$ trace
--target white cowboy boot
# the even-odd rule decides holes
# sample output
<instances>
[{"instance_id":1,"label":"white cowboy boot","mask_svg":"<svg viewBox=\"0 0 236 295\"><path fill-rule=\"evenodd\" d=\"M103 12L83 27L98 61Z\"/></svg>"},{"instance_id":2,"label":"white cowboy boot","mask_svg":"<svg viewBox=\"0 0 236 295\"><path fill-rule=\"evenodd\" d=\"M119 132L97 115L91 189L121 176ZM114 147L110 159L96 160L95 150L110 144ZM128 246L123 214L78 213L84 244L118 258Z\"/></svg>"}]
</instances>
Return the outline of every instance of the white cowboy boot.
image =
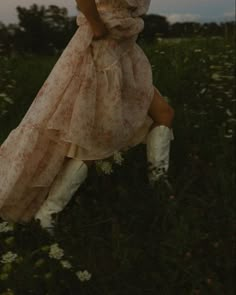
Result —
<instances>
[{"instance_id":1,"label":"white cowboy boot","mask_svg":"<svg viewBox=\"0 0 236 295\"><path fill-rule=\"evenodd\" d=\"M88 168L86 164L82 161L77 159L72 158L63 164L62 169L56 177L54 181L50 190L47 198L33 219L39 219L41 226L47 230L52 233L53 231L54 223L51 215L58 212L62 211L71 199L73 195L81 184L83 183L86 178L88 174Z\"/></svg>"},{"instance_id":2,"label":"white cowboy boot","mask_svg":"<svg viewBox=\"0 0 236 295\"><path fill-rule=\"evenodd\" d=\"M168 127L164 125L154 127L148 134L147 137L146 146L148 166L148 176L149 182L152 186L163 176L167 175L167 173L169 166L170 141L174 139L173 130Z\"/></svg>"}]
</instances>

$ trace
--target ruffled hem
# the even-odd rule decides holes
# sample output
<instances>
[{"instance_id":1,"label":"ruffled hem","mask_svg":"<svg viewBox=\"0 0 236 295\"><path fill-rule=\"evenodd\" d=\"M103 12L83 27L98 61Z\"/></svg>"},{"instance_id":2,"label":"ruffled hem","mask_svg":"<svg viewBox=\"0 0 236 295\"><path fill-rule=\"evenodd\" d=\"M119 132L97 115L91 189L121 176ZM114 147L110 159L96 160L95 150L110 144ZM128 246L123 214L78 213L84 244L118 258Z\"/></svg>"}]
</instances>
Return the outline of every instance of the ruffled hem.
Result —
<instances>
[{"instance_id":1,"label":"ruffled hem","mask_svg":"<svg viewBox=\"0 0 236 295\"><path fill-rule=\"evenodd\" d=\"M35 126L19 127L13 130L1 147L0 152L0 216L4 219L12 221L25 222L29 221L41 206L46 197L49 188L62 165L66 153L68 149L68 144L59 141L55 142L52 138L52 130L45 130Z\"/></svg>"}]
</instances>

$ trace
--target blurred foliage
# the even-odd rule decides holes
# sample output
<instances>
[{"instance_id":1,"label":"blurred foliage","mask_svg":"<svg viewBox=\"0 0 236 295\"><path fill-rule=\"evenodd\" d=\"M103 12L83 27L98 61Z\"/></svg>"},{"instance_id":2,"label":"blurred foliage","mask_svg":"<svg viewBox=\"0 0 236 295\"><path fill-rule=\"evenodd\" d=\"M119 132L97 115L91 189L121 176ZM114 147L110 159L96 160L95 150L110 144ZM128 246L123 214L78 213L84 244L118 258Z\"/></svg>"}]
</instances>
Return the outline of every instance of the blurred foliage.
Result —
<instances>
[{"instance_id":1,"label":"blurred foliage","mask_svg":"<svg viewBox=\"0 0 236 295\"><path fill-rule=\"evenodd\" d=\"M17 11L19 23L6 25L0 22L0 54L5 55L13 55L17 52L23 55L27 53L53 55L63 50L75 32L78 27L76 23L76 17L69 17L68 12L66 8L61 8L55 5L50 5L47 7L34 4L27 8L17 6ZM171 38L203 36L203 37L212 36L220 36L226 38L235 38L235 22L216 23L214 22L208 23L186 22L170 24L165 16L150 14L142 16L145 23L145 27L143 31L139 36L138 41L152 44L159 37Z\"/></svg>"}]
</instances>

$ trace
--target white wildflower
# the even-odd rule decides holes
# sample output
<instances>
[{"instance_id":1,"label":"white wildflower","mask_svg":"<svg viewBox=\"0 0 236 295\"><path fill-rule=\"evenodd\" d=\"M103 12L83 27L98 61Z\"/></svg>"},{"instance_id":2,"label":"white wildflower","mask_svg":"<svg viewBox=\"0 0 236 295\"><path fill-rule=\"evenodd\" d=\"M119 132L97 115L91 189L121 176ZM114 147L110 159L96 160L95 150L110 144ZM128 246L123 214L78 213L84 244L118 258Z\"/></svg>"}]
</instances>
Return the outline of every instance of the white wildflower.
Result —
<instances>
[{"instance_id":1,"label":"white wildflower","mask_svg":"<svg viewBox=\"0 0 236 295\"><path fill-rule=\"evenodd\" d=\"M0 93L0 99L2 97L3 98L7 97L7 94L3 92L4 93Z\"/></svg>"},{"instance_id":2,"label":"white wildflower","mask_svg":"<svg viewBox=\"0 0 236 295\"><path fill-rule=\"evenodd\" d=\"M11 104L14 104L14 101L9 97L4 97L4 101L5 101Z\"/></svg>"},{"instance_id":3,"label":"white wildflower","mask_svg":"<svg viewBox=\"0 0 236 295\"><path fill-rule=\"evenodd\" d=\"M202 52L202 49L195 49L194 52L199 53L197 52Z\"/></svg>"},{"instance_id":4,"label":"white wildflower","mask_svg":"<svg viewBox=\"0 0 236 295\"><path fill-rule=\"evenodd\" d=\"M51 244L49 255L50 258L59 259L57 260L61 259L64 254L64 250L59 247L57 243L56 243L52 245Z\"/></svg>"},{"instance_id":5,"label":"white wildflower","mask_svg":"<svg viewBox=\"0 0 236 295\"><path fill-rule=\"evenodd\" d=\"M45 274L44 277L47 281L48 280L52 277L52 273L49 272Z\"/></svg>"},{"instance_id":6,"label":"white wildflower","mask_svg":"<svg viewBox=\"0 0 236 295\"><path fill-rule=\"evenodd\" d=\"M233 130L232 129L228 129L227 132L228 133L223 136L226 138L232 138L233 136Z\"/></svg>"},{"instance_id":7,"label":"white wildflower","mask_svg":"<svg viewBox=\"0 0 236 295\"><path fill-rule=\"evenodd\" d=\"M16 84L16 80L12 79L10 79L10 81L12 84Z\"/></svg>"},{"instance_id":8,"label":"white wildflower","mask_svg":"<svg viewBox=\"0 0 236 295\"><path fill-rule=\"evenodd\" d=\"M11 104L12 104L15 102L9 97L8 96L6 93L0 93L0 99L2 99L7 102Z\"/></svg>"},{"instance_id":9,"label":"white wildflower","mask_svg":"<svg viewBox=\"0 0 236 295\"><path fill-rule=\"evenodd\" d=\"M222 75L220 76L226 79L233 80L235 79L235 76L227 75Z\"/></svg>"},{"instance_id":10,"label":"white wildflower","mask_svg":"<svg viewBox=\"0 0 236 295\"><path fill-rule=\"evenodd\" d=\"M186 110L187 110L187 106L188 108L187 104L183 104L183 109Z\"/></svg>"},{"instance_id":11,"label":"white wildflower","mask_svg":"<svg viewBox=\"0 0 236 295\"><path fill-rule=\"evenodd\" d=\"M83 281L90 280L91 276L92 276L91 273L90 273L86 270L82 271L80 271L76 272L77 277L81 280L79 281Z\"/></svg>"},{"instance_id":12,"label":"white wildflower","mask_svg":"<svg viewBox=\"0 0 236 295\"><path fill-rule=\"evenodd\" d=\"M226 134L225 133L224 138L232 138L232 134Z\"/></svg>"},{"instance_id":13,"label":"white wildflower","mask_svg":"<svg viewBox=\"0 0 236 295\"><path fill-rule=\"evenodd\" d=\"M224 88L224 86L220 85L214 85L216 84L212 85L213 87L218 89L223 90Z\"/></svg>"},{"instance_id":14,"label":"white wildflower","mask_svg":"<svg viewBox=\"0 0 236 295\"><path fill-rule=\"evenodd\" d=\"M220 75L217 73L213 73L215 74L212 74L211 78L216 81L218 81L222 80Z\"/></svg>"},{"instance_id":15,"label":"white wildflower","mask_svg":"<svg viewBox=\"0 0 236 295\"><path fill-rule=\"evenodd\" d=\"M236 119L234 118L230 118L226 121L229 122L236 122Z\"/></svg>"},{"instance_id":16,"label":"white wildflower","mask_svg":"<svg viewBox=\"0 0 236 295\"><path fill-rule=\"evenodd\" d=\"M204 94L207 90L208 89L204 88L200 91L200 94Z\"/></svg>"},{"instance_id":17,"label":"white wildflower","mask_svg":"<svg viewBox=\"0 0 236 295\"><path fill-rule=\"evenodd\" d=\"M11 84L7 84L9 85L6 85L6 88L11 89L15 87Z\"/></svg>"},{"instance_id":18,"label":"white wildflower","mask_svg":"<svg viewBox=\"0 0 236 295\"><path fill-rule=\"evenodd\" d=\"M226 91L224 92L228 97L232 97L233 95L234 94L230 91Z\"/></svg>"},{"instance_id":19,"label":"white wildflower","mask_svg":"<svg viewBox=\"0 0 236 295\"><path fill-rule=\"evenodd\" d=\"M5 114L9 112L6 110L2 110L0 113L1 116L5 115Z\"/></svg>"},{"instance_id":20,"label":"white wildflower","mask_svg":"<svg viewBox=\"0 0 236 295\"><path fill-rule=\"evenodd\" d=\"M6 253L7 254L2 255L2 258L0 262L4 264L9 263L11 263L15 261L18 256L17 254L10 251Z\"/></svg>"},{"instance_id":21,"label":"white wildflower","mask_svg":"<svg viewBox=\"0 0 236 295\"><path fill-rule=\"evenodd\" d=\"M201 111L197 114L202 115L207 115L209 113L203 110Z\"/></svg>"},{"instance_id":22,"label":"white wildflower","mask_svg":"<svg viewBox=\"0 0 236 295\"><path fill-rule=\"evenodd\" d=\"M124 157L123 159L121 152L116 151L113 156L115 163L119 165L122 165L123 160L124 162Z\"/></svg>"},{"instance_id":23,"label":"white wildflower","mask_svg":"<svg viewBox=\"0 0 236 295\"><path fill-rule=\"evenodd\" d=\"M165 101L169 104L170 104L170 100L168 96L162 96Z\"/></svg>"},{"instance_id":24,"label":"white wildflower","mask_svg":"<svg viewBox=\"0 0 236 295\"><path fill-rule=\"evenodd\" d=\"M97 164L100 169L106 174L111 174L113 172L112 165L109 161L98 161Z\"/></svg>"},{"instance_id":25,"label":"white wildflower","mask_svg":"<svg viewBox=\"0 0 236 295\"><path fill-rule=\"evenodd\" d=\"M218 65L210 65L210 69L219 70L223 69L222 68L222 66Z\"/></svg>"},{"instance_id":26,"label":"white wildflower","mask_svg":"<svg viewBox=\"0 0 236 295\"><path fill-rule=\"evenodd\" d=\"M45 260L43 259L39 259L39 261L38 259L34 265L36 267L40 267L44 264Z\"/></svg>"},{"instance_id":27,"label":"white wildflower","mask_svg":"<svg viewBox=\"0 0 236 295\"><path fill-rule=\"evenodd\" d=\"M15 239L13 236L10 236L8 237L4 240L5 244L10 245L10 246L14 243Z\"/></svg>"},{"instance_id":28,"label":"white wildflower","mask_svg":"<svg viewBox=\"0 0 236 295\"><path fill-rule=\"evenodd\" d=\"M184 58L184 63L187 63L189 60L189 58L187 57Z\"/></svg>"},{"instance_id":29,"label":"white wildflower","mask_svg":"<svg viewBox=\"0 0 236 295\"><path fill-rule=\"evenodd\" d=\"M233 115L231 111L228 109L226 109L226 114L231 117Z\"/></svg>"},{"instance_id":30,"label":"white wildflower","mask_svg":"<svg viewBox=\"0 0 236 295\"><path fill-rule=\"evenodd\" d=\"M72 267L71 263L69 261L65 260L61 260L60 262L63 267L67 269L71 269Z\"/></svg>"},{"instance_id":31,"label":"white wildflower","mask_svg":"<svg viewBox=\"0 0 236 295\"><path fill-rule=\"evenodd\" d=\"M13 231L13 225L12 225L7 222L4 222L0 223L0 232L6 232Z\"/></svg>"},{"instance_id":32,"label":"white wildflower","mask_svg":"<svg viewBox=\"0 0 236 295\"><path fill-rule=\"evenodd\" d=\"M8 289L2 293L0 293L0 295L14 295L14 292L10 289ZM7 276L8 278L8 275ZM7 279L7 278L6 277L6 279Z\"/></svg>"},{"instance_id":33,"label":"white wildflower","mask_svg":"<svg viewBox=\"0 0 236 295\"><path fill-rule=\"evenodd\" d=\"M229 67L233 66L233 63L226 62L225 61L224 66Z\"/></svg>"}]
</instances>

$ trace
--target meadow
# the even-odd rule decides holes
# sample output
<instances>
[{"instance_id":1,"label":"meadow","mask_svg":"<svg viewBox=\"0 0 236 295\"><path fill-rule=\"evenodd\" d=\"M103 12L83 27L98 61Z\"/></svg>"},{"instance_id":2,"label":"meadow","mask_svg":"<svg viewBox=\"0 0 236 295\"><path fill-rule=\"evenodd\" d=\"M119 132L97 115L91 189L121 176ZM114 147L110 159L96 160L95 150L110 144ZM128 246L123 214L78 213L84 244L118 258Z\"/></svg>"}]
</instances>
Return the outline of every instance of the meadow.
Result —
<instances>
[{"instance_id":1,"label":"meadow","mask_svg":"<svg viewBox=\"0 0 236 295\"><path fill-rule=\"evenodd\" d=\"M173 126L175 138L171 146L169 176L172 187L172 191L162 182L155 188L149 187L146 172L145 145L138 145L133 149L97 164L90 169L88 178L79 189L63 212L56 216L57 223L54 236L41 229L38 223L34 221L27 225L11 224L0 220L0 295L7 295L70 295L180 295L235 295L235 192L235 128L236 124L235 107L236 103L235 90L235 46L233 41L213 37L203 38L167 40L159 38L153 45L140 44L152 64L154 84L175 110L175 118ZM33 56L0 57L0 142L3 142L11 130L19 123L59 56L47 56L41 57Z\"/></svg>"}]
</instances>

